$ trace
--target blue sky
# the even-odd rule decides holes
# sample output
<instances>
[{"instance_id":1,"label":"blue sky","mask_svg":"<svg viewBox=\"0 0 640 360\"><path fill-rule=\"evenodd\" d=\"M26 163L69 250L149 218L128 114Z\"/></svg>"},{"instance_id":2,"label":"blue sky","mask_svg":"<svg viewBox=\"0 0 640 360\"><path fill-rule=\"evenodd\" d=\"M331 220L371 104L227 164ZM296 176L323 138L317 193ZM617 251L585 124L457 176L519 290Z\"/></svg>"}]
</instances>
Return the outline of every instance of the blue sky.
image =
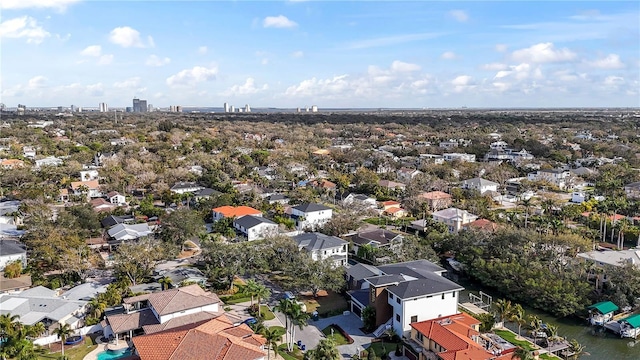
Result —
<instances>
[{"instance_id":1,"label":"blue sky","mask_svg":"<svg viewBox=\"0 0 640 360\"><path fill-rule=\"evenodd\" d=\"M21 103L30 106L75 106L96 107L101 101L117 107L128 106L135 95L156 106L221 106L224 101L237 106L270 107L300 107L317 105L321 108L346 107L537 107L640 106L640 3L636 1L611 2L582 1L408 1L142 1L2 0L0 32L2 54L1 71L2 102L11 107Z\"/></svg>"}]
</instances>

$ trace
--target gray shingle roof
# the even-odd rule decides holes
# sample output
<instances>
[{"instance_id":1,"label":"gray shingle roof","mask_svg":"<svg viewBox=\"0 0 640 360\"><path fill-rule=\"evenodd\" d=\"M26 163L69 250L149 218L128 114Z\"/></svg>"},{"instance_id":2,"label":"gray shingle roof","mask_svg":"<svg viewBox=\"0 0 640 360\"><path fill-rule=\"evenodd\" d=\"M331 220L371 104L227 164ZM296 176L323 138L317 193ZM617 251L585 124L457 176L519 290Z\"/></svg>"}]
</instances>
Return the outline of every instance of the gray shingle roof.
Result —
<instances>
[{"instance_id":1,"label":"gray shingle roof","mask_svg":"<svg viewBox=\"0 0 640 360\"><path fill-rule=\"evenodd\" d=\"M321 211L326 210L330 210L332 209L328 207L320 204L314 203L305 203L294 207L294 209L298 210L305 213Z\"/></svg>"},{"instance_id":2,"label":"gray shingle roof","mask_svg":"<svg viewBox=\"0 0 640 360\"><path fill-rule=\"evenodd\" d=\"M330 236L317 232L312 233L305 233L297 235L292 238L297 242L298 246L304 248L308 251L327 249L338 247L347 244L347 242L341 239L334 236Z\"/></svg>"},{"instance_id":3,"label":"gray shingle roof","mask_svg":"<svg viewBox=\"0 0 640 360\"><path fill-rule=\"evenodd\" d=\"M272 221L259 216L247 215L248 216L243 216L234 220L234 223L246 229L249 229L263 223L276 225L276 223Z\"/></svg>"},{"instance_id":4,"label":"gray shingle roof","mask_svg":"<svg viewBox=\"0 0 640 360\"><path fill-rule=\"evenodd\" d=\"M387 286L387 290L402 299L409 299L422 296L439 294L441 293L459 290L463 290L463 287L445 278L434 273L430 273L426 278L402 282L397 285Z\"/></svg>"},{"instance_id":5,"label":"gray shingle roof","mask_svg":"<svg viewBox=\"0 0 640 360\"><path fill-rule=\"evenodd\" d=\"M407 280L402 275L398 274L392 274L390 275L375 276L373 277L367 278L366 281L370 283L374 286L377 287L383 285L388 285L396 283L406 282Z\"/></svg>"},{"instance_id":6,"label":"gray shingle roof","mask_svg":"<svg viewBox=\"0 0 640 360\"><path fill-rule=\"evenodd\" d=\"M352 278L357 281L361 280L365 278L377 275L380 273L378 269L375 266L366 264L359 263L350 267L347 271L347 276Z\"/></svg>"},{"instance_id":7,"label":"gray shingle roof","mask_svg":"<svg viewBox=\"0 0 640 360\"><path fill-rule=\"evenodd\" d=\"M386 274L402 274L412 276L418 278L424 278L434 273L439 272L445 271L445 269L433 263L426 260L416 260L407 262L384 265L377 267Z\"/></svg>"},{"instance_id":8,"label":"gray shingle roof","mask_svg":"<svg viewBox=\"0 0 640 360\"><path fill-rule=\"evenodd\" d=\"M8 240L0 240L0 254L1 256L5 256L17 254L21 254L26 253L26 249L24 248L22 244L16 241Z\"/></svg>"}]
</instances>

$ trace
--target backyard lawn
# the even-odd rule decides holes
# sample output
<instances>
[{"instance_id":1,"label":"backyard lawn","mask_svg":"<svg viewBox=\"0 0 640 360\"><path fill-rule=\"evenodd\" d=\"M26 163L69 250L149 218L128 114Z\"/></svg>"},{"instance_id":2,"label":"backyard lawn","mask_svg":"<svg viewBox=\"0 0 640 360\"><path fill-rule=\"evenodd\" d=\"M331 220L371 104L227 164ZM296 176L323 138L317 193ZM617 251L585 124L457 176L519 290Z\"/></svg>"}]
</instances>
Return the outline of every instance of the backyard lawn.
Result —
<instances>
[{"instance_id":1,"label":"backyard lawn","mask_svg":"<svg viewBox=\"0 0 640 360\"><path fill-rule=\"evenodd\" d=\"M501 337L505 340L514 345L519 346L529 351L532 351L538 349L538 347L534 347L534 345L529 342L525 340L520 340L516 339L516 334L510 331L504 330L494 330L493 332ZM549 355L550 354L544 354L540 355L540 359L558 359L558 357Z\"/></svg>"},{"instance_id":2,"label":"backyard lawn","mask_svg":"<svg viewBox=\"0 0 640 360\"><path fill-rule=\"evenodd\" d=\"M312 313L316 310L321 316L330 315L337 315L348 309L348 305L346 299L340 294L333 292L319 291L317 299L310 295L304 295L300 297L307 307L307 312Z\"/></svg>"},{"instance_id":3,"label":"backyard lawn","mask_svg":"<svg viewBox=\"0 0 640 360\"><path fill-rule=\"evenodd\" d=\"M379 342L372 342L370 346L364 350L368 351L366 352L374 351L377 356L379 357L384 353L388 354L388 353L396 350L396 348L400 343L377 341Z\"/></svg>"},{"instance_id":4,"label":"backyard lawn","mask_svg":"<svg viewBox=\"0 0 640 360\"><path fill-rule=\"evenodd\" d=\"M97 346L90 337L86 336L84 342L75 346L69 345L65 345L65 355L71 360L81 360L90 352L94 350ZM51 349L49 353L43 355L39 355L38 359L57 359L61 356L60 347L60 342L51 344ZM49 346L43 346L43 349L49 350Z\"/></svg>"},{"instance_id":5,"label":"backyard lawn","mask_svg":"<svg viewBox=\"0 0 640 360\"><path fill-rule=\"evenodd\" d=\"M260 308L262 320L267 320L265 321L271 320L275 318L275 315L270 309L267 305L260 305Z\"/></svg>"}]
</instances>

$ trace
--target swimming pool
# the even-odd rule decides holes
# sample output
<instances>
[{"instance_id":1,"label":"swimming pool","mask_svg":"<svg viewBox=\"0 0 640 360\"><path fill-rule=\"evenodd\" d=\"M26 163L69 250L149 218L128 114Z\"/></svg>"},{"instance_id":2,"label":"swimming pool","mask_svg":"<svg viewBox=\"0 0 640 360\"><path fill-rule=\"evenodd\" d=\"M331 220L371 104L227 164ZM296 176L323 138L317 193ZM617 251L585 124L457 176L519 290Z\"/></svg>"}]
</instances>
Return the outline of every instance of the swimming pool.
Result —
<instances>
[{"instance_id":1,"label":"swimming pool","mask_svg":"<svg viewBox=\"0 0 640 360\"><path fill-rule=\"evenodd\" d=\"M97 360L115 360L124 358L132 355L132 349L130 348L124 348L126 349L114 350L108 350L101 352L97 354Z\"/></svg>"}]
</instances>

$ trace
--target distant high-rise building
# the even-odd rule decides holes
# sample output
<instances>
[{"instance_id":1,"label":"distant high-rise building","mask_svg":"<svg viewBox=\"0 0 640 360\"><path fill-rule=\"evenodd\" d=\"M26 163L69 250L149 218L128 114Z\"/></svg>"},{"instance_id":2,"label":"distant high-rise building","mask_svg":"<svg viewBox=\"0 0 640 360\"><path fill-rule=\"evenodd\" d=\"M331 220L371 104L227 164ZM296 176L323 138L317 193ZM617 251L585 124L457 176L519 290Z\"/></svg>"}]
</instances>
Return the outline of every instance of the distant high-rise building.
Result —
<instances>
[{"instance_id":1,"label":"distant high-rise building","mask_svg":"<svg viewBox=\"0 0 640 360\"><path fill-rule=\"evenodd\" d=\"M99 106L99 112L108 112L108 107L107 103L100 103Z\"/></svg>"},{"instance_id":2,"label":"distant high-rise building","mask_svg":"<svg viewBox=\"0 0 640 360\"><path fill-rule=\"evenodd\" d=\"M231 104L229 111L230 112L232 113L235 112L235 107L232 105Z\"/></svg>"},{"instance_id":3,"label":"distant high-rise building","mask_svg":"<svg viewBox=\"0 0 640 360\"><path fill-rule=\"evenodd\" d=\"M251 112L251 108L250 108L249 104L246 104L244 110L244 112Z\"/></svg>"},{"instance_id":4,"label":"distant high-rise building","mask_svg":"<svg viewBox=\"0 0 640 360\"><path fill-rule=\"evenodd\" d=\"M72 104L70 107L70 110L72 113L75 112L76 108L75 109L75 105Z\"/></svg>"},{"instance_id":5,"label":"distant high-rise building","mask_svg":"<svg viewBox=\"0 0 640 360\"><path fill-rule=\"evenodd\" d=\"M223 106L224 110L225 113L229 112L229 105L226 101Z\"/></svg>"},{"instance_id":6,"label":"distant high-rise building","mask_svg":"<svg viewBox=\"0 0 640 360\"><path fill-rule=\"evenodd\" d=\"M317 105L313 105L311 109L311 111L315 113L316 112L318 112L318 107Z\"/></svg>"},{"instance_id":7,"label":"distant high-rise building","mask_svg":"<svg viewBox=\"0 0 640 360\"><path fill-rule=\"evenodd\" d=\"M148 111L147 100L142 100L134 97L132 106L133 112L139 113L142 112L146 112Z\"/></svg>"},{"instance_id":8,"label":"distant high-rise building","mask_svg":"<svg viewBox=\"0 0 640 360\"><path fill-rule=\"evenodd\" d=\"M148 104L147 108L148 112L153 112L153 108L154 109L152 104Z\"/></svg>"},{"instance_id":9,"label":"distant high-rise building","mask_svg":"<svg viewBox=\"0 0 640 360\"><path fill-rule=\"evenodd\" d=\"M169 107L169 111L172 112L182 112L182 106L172 105Z\"/></svg>"}]
</instances>

